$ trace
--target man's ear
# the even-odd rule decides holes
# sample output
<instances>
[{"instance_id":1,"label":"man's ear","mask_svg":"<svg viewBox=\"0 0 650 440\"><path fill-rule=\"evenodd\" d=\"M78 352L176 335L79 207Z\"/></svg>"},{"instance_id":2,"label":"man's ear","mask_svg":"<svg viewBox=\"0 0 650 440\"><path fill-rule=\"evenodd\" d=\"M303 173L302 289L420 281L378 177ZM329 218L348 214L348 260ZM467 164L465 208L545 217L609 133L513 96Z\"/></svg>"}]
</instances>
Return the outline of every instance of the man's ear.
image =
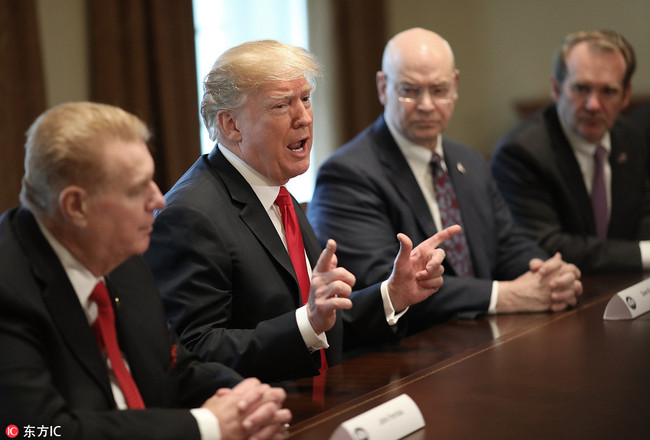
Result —
<instances>
[{"instance_id":1,"label":"man's ear","mask_svg":"<svg viewBox=\"0 0 650 440\"><path fill-rule=\"evenodd\" d=\"M630 82L625 87L624 85L623 94L623 102L621 110L622 110L626 109L629 105L630 101L631 91L632 87Z\"/></svg>"},{"instance_id":2,"label":"man's ear","mask_svg":"<svg viewBox=\"0 0 650 440\"><path fill-rule=\"evenodd\" d=\"M387 80L386 75L381 71L376 72L376 83L378 95L379 100L382 105L386 106L386 96Z\"/></svg>"},{"instance_id":3,"label":"man's ear","mask_svg":"<svg viewBox=\"0 0 650 440\"><path fill-rule=\"evenodd\" d=\"M59 208L63 217L78 226L84 227L88 222L87 214L88 208L87 197L88 199L88 194L84 188L76 185L70 185L61 191L58 197Z\"/></svg>"},{"instance_id":4,"label":"man's ear","mask_svg":"<svg viewBox=\"0 0 650 440\"><path fill-rule=\"evenodd\" d=\"M237 124L237 115L230 110L220 110L217 115L218 124L223 135L230 140L234 142L239 142L242 140L242 136Z\"/></svg>"},{"instance_id":5,"label":"man's ear","mask_svg":"<svg viewBox=\"0 0 650 440\"><path fill-rule=\"evenodd\" d=\"M561 85L555 77L551 77L551 86L550 93L552 98L554 102L557 102L561 93Z\"/></svg>"}]
</instances>

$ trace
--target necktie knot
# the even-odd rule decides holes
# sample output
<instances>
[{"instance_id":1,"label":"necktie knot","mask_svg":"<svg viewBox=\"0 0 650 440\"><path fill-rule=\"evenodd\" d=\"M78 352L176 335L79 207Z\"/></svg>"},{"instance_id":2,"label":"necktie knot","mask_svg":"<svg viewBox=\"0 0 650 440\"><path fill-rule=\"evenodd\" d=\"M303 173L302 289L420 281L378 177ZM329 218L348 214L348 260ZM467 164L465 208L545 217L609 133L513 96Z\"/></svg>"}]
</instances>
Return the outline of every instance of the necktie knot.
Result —
<instances>
[{"instance_id":1,"label":"necktie knot","mask_svg":"<svg viewBox=\"0 0 650 440\"><path fill-rule=\"evenodd\" d=\"M275 201L276 204L281 207L285 207L288 206L293 205L293 201L286 187L282 186L281 185L279 193Z\"/></svg>"},{"instance_id":2,"label":"necktie knot","mask_svg":"<svg viewBox=\"0 0 650 440\"><path fill-rule=\"evenodd\" d=\"M602 163L607 153L606 149L600 144L598 144L596 149L594 155L595 160Z\"/></svg>"},{"instance_id":3,"label":"necktie knot","mask_svg":"<svg viewBox=\"0 0 650 440\"><path fill-rule=\"evenodd\" d=\"M441 156L437 153L434 152L431 158L430 163L431 166L435 173L438 169L442 169L441 164Z\"/></svg>"},{"instance_id":4,"label":"necktie knot","mask_svg":"<svg viewBox=\"0 0 650 440\"><path fill-rule=\"evenodd\" d=\"M100 313L105 313L106 309L111 307L110 302L111 304L110 296L106 287L103 281L99 281L95 286L89 298L96 303Z\"/></svg>"}]
</instances>

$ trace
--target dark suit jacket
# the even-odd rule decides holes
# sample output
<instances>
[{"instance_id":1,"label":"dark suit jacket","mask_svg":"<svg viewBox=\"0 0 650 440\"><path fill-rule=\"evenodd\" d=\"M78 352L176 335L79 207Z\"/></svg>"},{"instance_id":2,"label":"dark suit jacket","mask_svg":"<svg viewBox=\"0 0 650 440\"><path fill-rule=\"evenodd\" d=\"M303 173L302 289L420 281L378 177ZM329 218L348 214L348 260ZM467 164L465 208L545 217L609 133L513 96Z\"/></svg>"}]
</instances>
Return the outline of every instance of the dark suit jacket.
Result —
<instances>
[{"instance_id":1,"label":"dark suit jacket","mask_svg":"<svg viewBox=\"0 0 650 440\"><path fill-rule=\"evenodd\" d=\"M129 259L106 277L111 295L120 299L115 311L119 342L148 410L116 411L105 364L83 310L59 260L41 233L31 213L24 208L7 211L0 220L0 351L0 425L16 424L22 432L23 426L61 426L60 432L65 439L85 438L90 439L162 439L199 438L199 432L195 420L188 410L172 409L197 407L220 387L233 385L241 379L235 372L217 364L203 364L176 342L176 336L167 328L161 302L149 270L139 256ZM176 356L171 355L175 344Z\"/></svg>"},{"instance_id":2,"label":"dark suit jacket","mask_svg":"<svg viewBox=\"0 0 650 440\"><path fill-rule=\"evenodd\" d=\"M298 282L287 251L261 203L248 183L215 146L211 153L200 158L166 195L167 206L157 215L151 245L145 256L152 270L163 297L169 320L180 336L181 341L206 360L219 360L245 376L254 376L272 382L317 374L320 363L319 352L310 354L300 334L294 312L301 304ZM353 294L354 309L339 315L336 326L326 334L330 347L326 352L329 366L341 362L344 338L347 350L375 340L394 340L399 334L392 332L385 319L378 285ZM294 200L307 254L312 265L317 262L321 248L301 208Z\"/></svg>"},{"instance_id":3,"label":"dark suit jacket","mask_svg":"<svg viewBox=\"0 0 650 440\"><path fill-rule=\"evenodd\" d=\"M364 286L386 277L390 272L399 245L396 236L399 231L409 236L416 245L437 232L433 219L423 196L407 162L391 135L382 116L351 141L338 150L320 167L313 198L308 207L308 216L321 242L333 237L338 244L339 263L355 274L359 285ZM509 212L492 179L485 160L469 147L444 139L443 144L445 159L457 197L475 271L476 278L460 278L453 275L453 269L447 265L442 288L430 298L409 311L409 329L414 330L459 315L471 317L486 311L489 305L492 280L510 280L527 271L529 260L534 257L546 257L545 253L516 229ZM460 173L458 163L463 165L465 173Z\"/></svg>"},{"instance_id":4,"label":"dark suit jacket","mask_svg":"<svg viewBox=\"0 0 650 440\"><path fill-rule=\"evenodd\" d=\"M644 133L648 151L650 151L650 101L642 105L627 113L625 117L640 127ZM648 168L650 171L650 152L648 155Z\"/></svg>"},{"instance_id":5,"label":"dark suit jacket","mask_svg":"<svg viewBox=\"0 0 650 440\"><path fill-rule=\"evenodd\" d=\"M612 205L607 240L597 239L590 200L579 166L569 142L563 132L554 106L550 106L523 123L499 142L492 159L492 172L517 221L550 252L560 251L566 261L576 264L583 272L630 271L641 271L641 261L638 240L650 238L650 193L648 189L647 150L641 130L620 117L610 131L612 148L610 156Z\"/></svg>"}]
</instances>

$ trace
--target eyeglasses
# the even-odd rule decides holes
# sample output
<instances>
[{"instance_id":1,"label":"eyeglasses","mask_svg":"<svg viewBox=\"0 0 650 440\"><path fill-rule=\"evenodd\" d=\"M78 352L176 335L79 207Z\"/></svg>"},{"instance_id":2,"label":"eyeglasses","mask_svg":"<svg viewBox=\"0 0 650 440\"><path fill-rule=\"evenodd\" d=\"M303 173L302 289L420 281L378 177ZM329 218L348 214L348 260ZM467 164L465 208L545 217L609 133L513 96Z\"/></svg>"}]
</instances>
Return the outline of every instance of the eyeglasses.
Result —
<instances>
[{"instance_id":1,"label":"eyeglasses","mask_svg":"<svg viewBox=\"0 0 650 440\"><path fill-rule=\"evenodd\" d=\"M406 83L399 83L394 86L399 100L406 103L418 103L423 97L426 89L432 102L439 104L451 104L454 100L456 91L454 87L448 86L435 85L428 88L424 88L420 86Z\"/></svg>"}]
</instances>

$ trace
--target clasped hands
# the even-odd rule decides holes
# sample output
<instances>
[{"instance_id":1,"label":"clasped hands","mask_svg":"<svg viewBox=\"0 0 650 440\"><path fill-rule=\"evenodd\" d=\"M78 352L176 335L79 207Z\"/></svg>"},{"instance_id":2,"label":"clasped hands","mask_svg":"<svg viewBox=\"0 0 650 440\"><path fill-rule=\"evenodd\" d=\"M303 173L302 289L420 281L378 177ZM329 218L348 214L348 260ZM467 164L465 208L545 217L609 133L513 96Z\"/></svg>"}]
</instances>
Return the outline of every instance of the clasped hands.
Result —
<instances>
[{"instance_id":1,"label":"clasped hands","mask_svg":"<svg viewBox=\"0 0 650 440\"><path fill-rule=\"evenodd\" d=\"M545 261L537 258L532 259L529 264L529 271L512 281L499 283L499 295L497 305L497 313L531 312L548 311L561 311L577 304L578 297L582 294L581 272L574 264L566 263L559 252Z\"/></svg>"},{"instance_id":2,"label":"clasped hands","mask_svg":"<svg viewBox=\"0 0 650 440\"><path fill-rule=\"evenodd\" d=\"M218 419L222 440L279 440L285 438L290 421L292 416L290 410L281 407L286 397L286 392L281 388L277 388L261 383L257 378L247 378L231 389L226 388L220 389L201 406L210 410Z\"/></svg>"},{"instance_id":3,"label":"clasped hands","mask_svg":"<svg viewBox=\"0 0 650 440\"><path fill-rule=\"evenodd\" d=\"M388 283L389 296L395 310L400 311L427 298L442 286L444 269L442 265L445 255L444 251L437 246L460 231L460 226L454 225L437 233L414 248L409 237L401 233L397 235L400 245ZM336 320L336 310L351 308L353 304L349 297L356 280L353 274L342 267L337 267L336 244L331 238L320 256L312 274L311 287L307 312L310 323L314 331L319 334L332 328Z\"/></svg>"}]
</instances>

